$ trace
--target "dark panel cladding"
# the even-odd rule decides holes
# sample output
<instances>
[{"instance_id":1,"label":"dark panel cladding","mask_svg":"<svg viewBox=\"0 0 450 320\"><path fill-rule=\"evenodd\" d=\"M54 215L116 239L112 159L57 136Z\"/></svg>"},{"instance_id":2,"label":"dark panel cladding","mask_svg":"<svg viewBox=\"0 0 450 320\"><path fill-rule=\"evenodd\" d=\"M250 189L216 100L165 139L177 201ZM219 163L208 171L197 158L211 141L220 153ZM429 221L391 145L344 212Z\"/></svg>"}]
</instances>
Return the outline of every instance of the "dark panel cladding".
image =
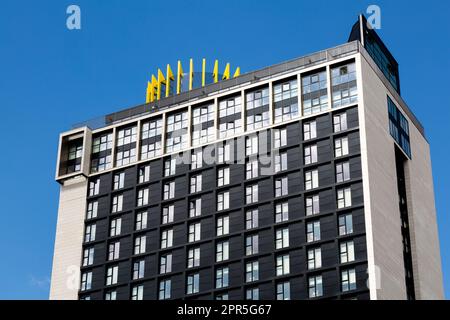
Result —
<instances>
[{"instance_id":1,"label":"dark panel cladding","mask_svg":"<svg viewBox=\"0 0 450 320\"><path fill-rule=\"evenodd\" d=\"M367 284L367 262L358 115L358 108L354 106L280 125L268 131L273 137L265 144L260 130L259 150L267 149L270 156L279 155L279 168L267 174L261 153L257 177L249 176L248 164L255 158L251 156L241 156L242 163L203 163L199 168L191 168L190 164L170 163L170 158L164 157L91 177L90 182L100 181L99 194L87 196L88 205L96 203L96 214L86 219L86 230L95 225L95 238L83 244L83 257L87 256L86 250L93 248L93 261L82 259L81 276L91 272L91 288L82 288L79 298L104 299L113 294L116 299L131 299L137 295L144 299L245 299L249 298L276 299L281 297L293 299L370 299ZM276 149L274 131L286 129L286 142ZM303 125L315 121L316 134L308 139ZM346 117L346 126L335 133L335 119L338 115ZM229 169L229 183L219 187L221 169ZM246 148L237 138L227 142L232 145L237 156L239 146ZM225 192L229 194L229 206L218 200ZM257 192L248 193L254 185L258 186ZM201 184L201 191L193 190L197 183ZM320 249L320 257L312 254ZM194 179L201 174L201 183ZM307 190L307 185L319 185ZM151 171L144 171L148 164Z\"/></svg>"}]
</instances>

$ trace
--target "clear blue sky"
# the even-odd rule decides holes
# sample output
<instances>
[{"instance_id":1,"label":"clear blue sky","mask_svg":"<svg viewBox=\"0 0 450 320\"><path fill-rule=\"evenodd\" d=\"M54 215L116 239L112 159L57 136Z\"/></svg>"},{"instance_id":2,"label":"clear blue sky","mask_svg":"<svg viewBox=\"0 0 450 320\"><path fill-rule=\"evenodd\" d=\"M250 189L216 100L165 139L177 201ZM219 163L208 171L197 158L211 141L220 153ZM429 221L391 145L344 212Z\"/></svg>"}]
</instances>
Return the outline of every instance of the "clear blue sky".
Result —
<instances>
[{"instance_id":1,"label":"clear blue sky","mask_svg":"<svg viewBox=\"0 0 450 320\"><path fill-rule=\"evenodd\" d=\"M57 212L58 186L54 179L58 134L70 128L71 124L142 103L145 98L146 81L154 70L180 58L187 62L188 57L226 60L240 65L243 71L249 71L346 42L351 27L360 12L364 12L369 4L378 4L382 11L382 28L379 33L400 64L402 96L425 126L431 148L446 295L450 298L450 219L449 128L450 120L449 85L450 63L450 5L448 1L429 1L418 6L409 1L334 1L271 1L195 1L43 0L37 1L1 0L0 8L0 93L2 152L1 158L0 211L0 299L46 299L48 295ZM74 2L82 9L82 31L66 30L66 7Z\"/></svg>"}]
</instances>

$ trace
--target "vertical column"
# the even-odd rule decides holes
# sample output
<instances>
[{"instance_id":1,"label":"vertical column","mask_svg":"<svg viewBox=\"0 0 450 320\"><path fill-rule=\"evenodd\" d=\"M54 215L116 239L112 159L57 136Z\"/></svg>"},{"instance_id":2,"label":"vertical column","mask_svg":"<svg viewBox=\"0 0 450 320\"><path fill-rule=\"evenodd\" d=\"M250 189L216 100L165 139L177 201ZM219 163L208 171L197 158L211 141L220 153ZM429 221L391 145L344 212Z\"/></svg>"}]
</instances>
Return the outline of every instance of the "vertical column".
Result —
<instances>
[{"instance_id":1,"label":"vertical column","mask_svg":"<svg viewBox=\"0 0 450 320\"><path fill-rule=\"evenodd\" d=\"M219 115L220 113L219 108L218 99L216 96L214 99L214 108L215 112L214 117L215 138L215 140L219 139L220 138L219 131Z\"/></svg>"},{"instance_id":2,"label":"vertical column","mask_svg":"<svg viewBox=\"0 0 450 320\"><path fill-rule=\"evenodd\" d=\"M246 132L246 113L245 109L246 107L245 100L245 94L244 90L241 90L241 132Z\"/></svg>"},{"instance_id":3,"label":"vertical column","mask_svg":"<svg viewBox=\"0 0 450 320\"><path fill-rule=\"evenodd\" d=\"M188 138L188 142L187 146L188 148L192 146L192 112L192 107L190 104L188 107L188 134L187 132Z\"/></svg>"},{"instance_id":4,"label":"vertical column","mask_svg":"<svg viewBox=\"0 0 450 320\"><path fill-rule=\"evenodd\" d=\"M331 72L330 65L327 65L326 67L326 71L327 87L327 91L328 101L329 109L332 109L332 99L331 82Z\"/></svg>"},{"instance_id":5,"label":"vertical column","mask_svg":"<svg viewBox=\"0 0 450 320\"><path fill-rule=\"evenodd\" d=\"M85 127L85 129L83 141L83 147L82 154L83 154L82 158L81 167L82 172L86 174L87 176L90 172L91 153L92 145L92 131L87 127Z\"/></svg>"},{"instance_id":6,"label":"vertical column","mask_svg":"<svg viewBox=\"0 0 450 320\"><path fill-rule=\"evenodd\" d=\"M271 80L269 83L269 125L273 125L274 123L273 105L273 83Z\"/></svg>"},{"instance_id":7,"label":"vertical column","mask_svg":"<svg viewBox=\"0 0 450 320\"><path fill-rule=\"evenodd\" d=\"M117 128L115 127L114 126L112 134L112 138L111 159L111 168L109 169L115 168L116 154L116 143L117 139L116 134Z\"/></svg>"},{"instance_id":8,"label":"vertical column","mask_svg":"<svg viewBox=\"0 0 450 320\"><path fill-rule=\"evenodd\" d=\"M301 118L304 114L303 113L303 105L302 92L302 88L301 75L299 74L298 73L297 78L298 85L297 86L298 90L297 90L298 100L298 104L299 114Z\"/></svg>"},{"instance_id":9,"label":"vertical column","mask_svg":"<svg viewBox=\"0 0 450 320\"><path fill-rule=\"evenodd\" d=\"M141 136L142 120L139 120L137 123L137 129L136 127L137 132L136 139L136 162L140 161L141 159L141 151L140 153L141 145Z\"/></svg>"},{"instance_id":10,"label":"vertical column","mask_svg":"<svg viewBox=\"0 0 450 320\"><path fill-rule=\"evenodd\" d=\"M166 146L166 120L166 113L165 111L162 115L162 124L161 141L161 154L164 154L166 151L165 144Z\"/></svg>"}]
</instances>

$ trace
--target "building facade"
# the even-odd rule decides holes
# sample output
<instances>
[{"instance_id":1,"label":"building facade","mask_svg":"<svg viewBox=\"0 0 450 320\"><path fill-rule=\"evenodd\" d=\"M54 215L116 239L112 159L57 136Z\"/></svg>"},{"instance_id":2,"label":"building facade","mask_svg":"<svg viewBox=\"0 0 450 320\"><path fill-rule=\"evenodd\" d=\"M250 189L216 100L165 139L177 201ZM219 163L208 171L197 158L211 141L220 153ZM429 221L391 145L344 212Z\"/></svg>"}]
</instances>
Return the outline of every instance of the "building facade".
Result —
<instances>
[{"instance_id":1,"label":"building facade","mask_svg":"<svg viewBox=\"0 0 450 320\"><path fill-rule=\"evenodd\" d=\"M429 147L423 128L401 97L397 63L374 31L367 27L363 16L352 29L349 42L340 46L144 105L105 116L102 123L81 125L60 135L56 179L61 185L50 299L347 299L443 299L443 290Z\"/></svg>"}]
</instances>

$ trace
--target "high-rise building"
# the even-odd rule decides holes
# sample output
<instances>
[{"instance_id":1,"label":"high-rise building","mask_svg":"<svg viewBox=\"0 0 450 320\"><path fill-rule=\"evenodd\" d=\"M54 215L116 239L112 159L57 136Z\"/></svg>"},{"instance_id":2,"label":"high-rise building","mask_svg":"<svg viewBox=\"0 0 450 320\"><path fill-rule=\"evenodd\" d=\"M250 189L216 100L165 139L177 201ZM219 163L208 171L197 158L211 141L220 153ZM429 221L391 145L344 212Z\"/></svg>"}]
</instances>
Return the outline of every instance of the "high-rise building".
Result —
<instances>
[{"instance_id":1,"label":"high-rise building","mask_svg":"<svg viewBox=\"0 0 450 320\"><path fill-rule=\"evenodd\" d=\"M360 16L345 44L283 63L183 92L162 97L146 104L107 115L100 122L82 124L60 135L56 179L61 184L50 299L425 299L443 299L443 289L429 146L422 126L401 97L398 64L376 33L368 27L364 17Z\"/></svg>"}]
</instances>

